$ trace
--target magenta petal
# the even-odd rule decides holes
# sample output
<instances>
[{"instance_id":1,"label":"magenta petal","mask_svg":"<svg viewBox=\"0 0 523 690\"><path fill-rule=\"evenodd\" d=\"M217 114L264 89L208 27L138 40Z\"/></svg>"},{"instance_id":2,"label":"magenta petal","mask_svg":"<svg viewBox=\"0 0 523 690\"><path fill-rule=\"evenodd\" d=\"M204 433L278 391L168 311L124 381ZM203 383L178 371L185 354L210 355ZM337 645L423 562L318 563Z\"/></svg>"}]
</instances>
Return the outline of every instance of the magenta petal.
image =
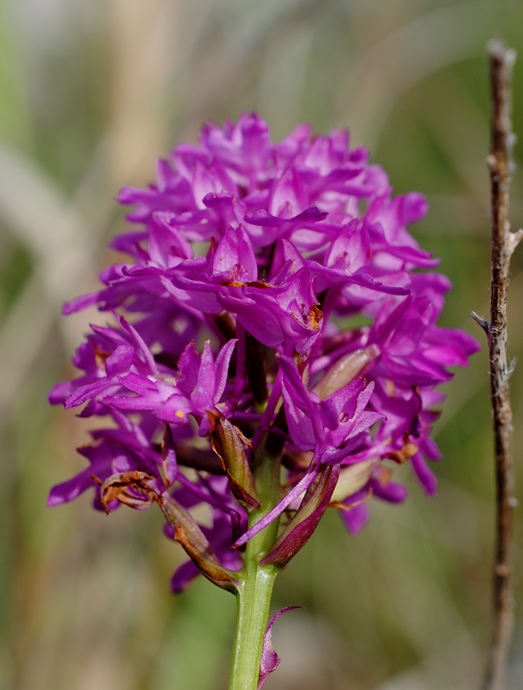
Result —
<instances>
[{"instance_id":1,"label":"magenta petal","mask_svg":"<svg viewBox=\"0 0 523 690\"><path fill-rule=\"evenodd\" d=\"M214 360L209 341L205 341L204 350L201 357L201 361L196 385L191 395L191 399L196 409L202 412L207 408L212 408L215 388L215 371Z\"/></svg>"},{"instance_id":2,"label":"magenta petal","mask_svg":"<svg viewBox=\"0 0 523 690\"><path fill-rule=\"evenodd\" d=\"M145 377L140 376L131 372L125 376L122 376L118 378L121 384L131 391L141 395L146 396L150 393L157 393L158 387L156 383Z\"/></svg>"},{"instance_id":3,"label":"magenta petal","mask_svg":"<svg viewBox=\"0 0 523 690\"><path fill-rule=\"evenodd\" d=\"M236 541L234 545L236 548L244 544L277 518L285 509L307 489L314 480L317 472L311 471L302 478L298 484L268 513L238 539Z\"/></svg>"},{"instance_id":4,"label":"magenta petal","mask_svg":"<svg viewBox=\"0 0 523 690\"><path fill-rule=\"evenodd\" d=\"M149 348L134 326L128 322L124 317L121 317L120 321L123 327L130 335L136 347L136 351L142 354L143 359L148 368L150 374L154 374L157 370L156 364L153 356Z\"/></svg>"},{"instance_id":5,"label":"magenta petal","mask_svg":"<svg viewBox=\"0 0 523 690\"><path fill-rule=\"evenodd\" d=\"M225 232L222 240L218 246L214 257L213 266L213 273L229 275L232 280L240 280L244 282L257 280L258 269L256 259L252 245L248 235L241 224L238 228L228 227Z\"/></svg>"},{"instance_id":6,"label":"magenta petal","mask_svg":"<svg viewBox=\"0 0 523 690\"><path fill-rule=\"evenodd\" d=\"M60 382L54 386L51 390L48 395L48 400L50 404L57 404L64 403L65 399L69 396L72 390L72 382Z\"/></svg>"},{"instance_id":7,"label":"magenta petal","mask_svg":"<svg viewBox=\"0 0 523 690\"><path fill-rule=\"evenodd\" d=\"M97 303L98 299L99 293L91 293L93 294L85 295L81 296L67 302L63 305L62 312L65 316L87 308Z\"/></svg>"},{"instance_id":8,"label":"magenta petal","mask_svg":"<svg viewBox=\"0 0 523 690\"><path fill-rule=\"evenodd\" d=\"M117 347L113 353L107 359L105 363L107 375L110 376L114 376L129 370L135 355L135 350L130 346L126 345L122 345Z\"/></svg>"},{"instance_id":9,"label":"magenta petal","mask_svg":"<svg viewBox=\"0 0 523 690\"><path fill-rule=\"evenodd\" d=\"M171 589L173 593L178 594L182 592L200 573L200 572L196 566L192 561L187 561L177 568L171 579Z\"/></svg>"},{"instance_id":10,"label":"magenta petal","mask_svg":"<svg viewBox=\"0 0 523 690\"><path fill-rule=\"evenodd\" d=\"M393 503L402 503L406 498L408 494L408 490L403 486L394 482L390 482L384 486L378 481L372 481L373 495L385 501Z\"/></svg>"},{"instance_id":11,"label":"magenta petal","mask_svg":"<svg viewBox=\"0 0 523 690\"><path fill-rule=\"evenodd\" d=\"M214 394L214 399L216 403L220 402L227 380L230 362L237 340L231 338L219 352L216 358L215 366L216 386Z\"/></svg>"},{"instance_id":12,"label":"magenta petal","mask_svg":"<svg viewBox=\"0 0 523 690\"><path fill-rule=\"evenodd\" d=\"M284 218L290 218L300 213L310 206L305 186L301 182L297 173L292 167L287 172L283 174L273 187L272 197L270 201L268 210L272 215Z\"/></svg>"},{"instance_id":13,"label":"magenta petal","mask_svg":"<svg viewBox=\"0 0 523 690\"><path fill-rule=\"evenodd\" d=\"M243 299L228 295L220 296L219 302L221 306L237 316L239 323L252 335L263 344L269 347L276 347L282 343L283 339L283 334L281 325L276 314L264 305L259 304L253 299Z\"/></svg>"},{"instance_id":14,"label":"magenta petal","mask_svg":"<svg viewBox=\"0 0 523 690\"><path fill-rule=\"evenodd\" d=\"M87 401L103 393L107 393L111 386L111 382L104 378L103 379L99 379L92 383L81 386L67 397L65 404L66 409L67 409L81 405Z\"/></svg>"},{"instance_id":15,"label":"magenta petal","mask_svg":"<svg viewBox=\"0 0 523 690\"><path fill-rule=\"evenodd\" d=\"M401 214L403 223L410 224L421 220L426 214L428 210L428 205L424 196L415 192L405 194L402 198L402 205Z\"/></svg>"},{"instance_id":16,"label":"magenta petal","mask_svg":"<svg viewBox=\"0 0 523 690\"><path fill-rule=\"evenodd\" d=\"M416 476L419 482L427 494L427 495L432 496L436 493L437 485L437 481L435 476L428 466L423 457L418 452L411 460L412 465Z\"/></svg>"},{"instance_id":17,"label":"magenta petal","mask_svg":"<svg viewBox=\"0 0 523 690\"><path fill-rule=\"evenodd\" d=\"M341 510L341 516L347 528L351 534L355 534L359 533L369 519L369 510L366 503L361 503L352 507L348 510Z\"/></svg>"},{"instance_id":18,"label":"magenta petal","mask_svg":"<svg viewBox=\"0 0 523 690\"><path fill-rule=\"evenodd\" d=\"M47 504L50 508L73 500L88 489L94 487L89 468L69 480L54 486L49 493Z\"/></svg>"},{"instance_id":19,"label":"magenta petal","mask_svg":"<svg viewBox=\"0 0 523 690\"><path fill-rule=\"evenodd\" d=\"M198 378L198 374L201 358L196 349L194 342L191 341L181 354L178 361L179 377L177 383L180 389L188 393L192 391L196 385Z\"/></svg>"}]
</instances>

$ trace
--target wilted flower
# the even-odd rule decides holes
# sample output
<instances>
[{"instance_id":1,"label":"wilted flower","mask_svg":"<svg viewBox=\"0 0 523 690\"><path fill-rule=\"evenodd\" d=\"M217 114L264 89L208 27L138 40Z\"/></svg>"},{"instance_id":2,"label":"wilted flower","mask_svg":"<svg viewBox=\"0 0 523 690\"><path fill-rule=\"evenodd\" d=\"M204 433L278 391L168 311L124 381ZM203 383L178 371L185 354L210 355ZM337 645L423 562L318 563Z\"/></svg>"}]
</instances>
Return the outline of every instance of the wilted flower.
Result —
<instances>
[{"instance_id":1,"label":"wilted flower","mask_svg":"<svg viewBox=\"0 0 523 690\"><path fill-rule=\"evenodd\" d=\"M123 502L139 509L157 503L165 514L167 533L181 543L191 560L175 573L172 586L178 591L200 571L218 585L234 589L243 547L254 535L283 516L279 533L261 563L283 566L306 543L329 505L339 509L350 531L358 531L366 521L370 498L402 502L407 490L391 480L393 464L410 461L423 489L432 495L436 483L426 461L440 457L430 434L442 396L435 387L450 378L448 366L465 364L478 345L468 334L436 326L449 281L432 270L437 262L420 247L406 228L426 215L426 201L417 193L394 197L384 170L370 163L364 148L350 149L347 131L312 137L309 126L300 124L283 142L272 144L266 123L254 114L244 114L237 123L205 126L198 146L181 145L157 165L157 181L146 189L124 188L117 200L134 208L127 218L137 229L118 237L111 245L130 259L101 273L102 290L65 305L66 314L94 304L109 316L106 326L94 326L72 361L83 374L54 388L49 400L70 407L85 405L79 416L107 417L104 427L92 432L92 445L79 450L90 466L51 491L50 505L68 502L90 487L95 489L95 506L111 510ZM260 466L269 461L282 464L278 495L267 505L256 481ZM211 523L199 526L191 511L202 503L211 509Z\"/></svg>"}]
</instances>

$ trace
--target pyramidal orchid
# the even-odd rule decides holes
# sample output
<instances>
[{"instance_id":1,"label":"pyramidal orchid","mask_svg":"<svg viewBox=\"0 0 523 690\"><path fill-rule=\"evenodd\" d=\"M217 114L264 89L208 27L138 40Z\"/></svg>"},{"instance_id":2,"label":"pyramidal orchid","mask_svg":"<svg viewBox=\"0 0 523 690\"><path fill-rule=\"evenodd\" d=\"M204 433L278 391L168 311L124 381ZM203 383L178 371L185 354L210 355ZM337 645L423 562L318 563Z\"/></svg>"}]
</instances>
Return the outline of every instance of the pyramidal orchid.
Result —
<instances>
[{"instance_id":1,"label":"pyramidal orchid","mask_svg":"<svg viewBox=\"0 0 523 690\"><path fill-rule=\"evenodd\" d=\"M157 164L156 181L146 189L124 188L117 201L132 208L127 218L134 228L111 243L125 257L124 261L101 272L101 289L64 305L67 314L95 304L105 314L104 325L94 325L72 360L81 375L52 389L50 402L81 408L80 417L100 417L100 426L91 432L92 443L78 450L89 464L73 478L51 489L49 505L64 504L88 489L94 493L94 507L110 512L124 504L139 510L157 505L165 518L165 532L184 549L188 559L173 575L171 588L178 593L198 574L235 594L239 605L229 690L253 690L262 684L279 661L270 644L269 606L275 576L309 540L328 507L337 510L350 533L358 532L367 521L373 501L403 502L408 491L391 479L394 464L409 462L425 493L434 494L437 485L428 463L440 457L430 433L442 397L436 386L450 379L449 366L464 365L478 346L469 334L436 326L450 282L433 268L439 263L420 247L407 228L427 212L426 199L416 192L394 197L385 171L370 162L365 148L350 148L346 130L315 137L303 123L280 143L272 143L267 124L255 114L243 114L237 123L204 126L198 145L180 145ZM211 518L203 525L197 521L204 504Z\"/></svg>"}]
</instances>

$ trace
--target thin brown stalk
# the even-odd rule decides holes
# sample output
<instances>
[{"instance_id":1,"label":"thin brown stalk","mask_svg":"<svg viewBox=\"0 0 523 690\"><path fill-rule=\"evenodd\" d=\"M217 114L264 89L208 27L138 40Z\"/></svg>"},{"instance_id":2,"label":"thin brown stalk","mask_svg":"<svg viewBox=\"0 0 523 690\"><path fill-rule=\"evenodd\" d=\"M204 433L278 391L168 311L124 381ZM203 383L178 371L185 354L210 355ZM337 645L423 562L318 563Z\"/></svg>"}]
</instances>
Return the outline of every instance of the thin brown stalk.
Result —
<instances>
[{"instance_id":1,"label":"thin brown stalk","mask_svg":"<svg viewBox=\"0 0 523 690\"><path fill-rule=\"evenodd\" d=\"M492 230L491 261L490 323L476 318L487 334L489 348L491 395L495 451L496 510L495 551L493 570L493 624L482 690L501 690L505 687L507 661L514 625L513 575L512 569L513 497L514 480L511 451L512 415L509 393L509 378L512 371L507 359L507 298L510 258L523 234L521 230L516 233L511 232L509 216L509 187L512 168L511 149L514 139L511 123L511 75L516 53L497 41L491 41L488 45L491 87L491 144L487 162L490 173L491 189L491 226Z\"/></svg>"}]
</instances>

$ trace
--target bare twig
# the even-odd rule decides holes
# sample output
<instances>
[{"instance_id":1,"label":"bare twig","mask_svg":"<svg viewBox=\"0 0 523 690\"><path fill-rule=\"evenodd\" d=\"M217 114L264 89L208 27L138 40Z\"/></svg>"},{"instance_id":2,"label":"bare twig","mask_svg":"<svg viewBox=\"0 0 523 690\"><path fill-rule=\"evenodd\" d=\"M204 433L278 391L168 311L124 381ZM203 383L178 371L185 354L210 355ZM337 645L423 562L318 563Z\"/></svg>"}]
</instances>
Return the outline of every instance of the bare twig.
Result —
<instances>
[{"instance_id":1,"label":"bare twig","mask_svg":"<svg viewBox=\"0 0 523 690\"><path fill-rule=\"evenodd\" d=\"M513 470L510 443L512 428L512 413L509 396L509 378L511 370L507 360L507 297L510 258L523 233L511 233L509 217L509 187L512 168L511 151L514 138L511 126L511 75L516 53L497 41L491 41L488 45L490 69L492 108L491 121L491 147L487 159L491 183L491 223L492 227L490 324L481 324L488 336L490 366L491 398L495 447L496 507L496 540L493 573L493 626L482 689L487 690L502 690L505 686L506 665L514 624L512 577Z\"/></svg>"}]
</instances>

